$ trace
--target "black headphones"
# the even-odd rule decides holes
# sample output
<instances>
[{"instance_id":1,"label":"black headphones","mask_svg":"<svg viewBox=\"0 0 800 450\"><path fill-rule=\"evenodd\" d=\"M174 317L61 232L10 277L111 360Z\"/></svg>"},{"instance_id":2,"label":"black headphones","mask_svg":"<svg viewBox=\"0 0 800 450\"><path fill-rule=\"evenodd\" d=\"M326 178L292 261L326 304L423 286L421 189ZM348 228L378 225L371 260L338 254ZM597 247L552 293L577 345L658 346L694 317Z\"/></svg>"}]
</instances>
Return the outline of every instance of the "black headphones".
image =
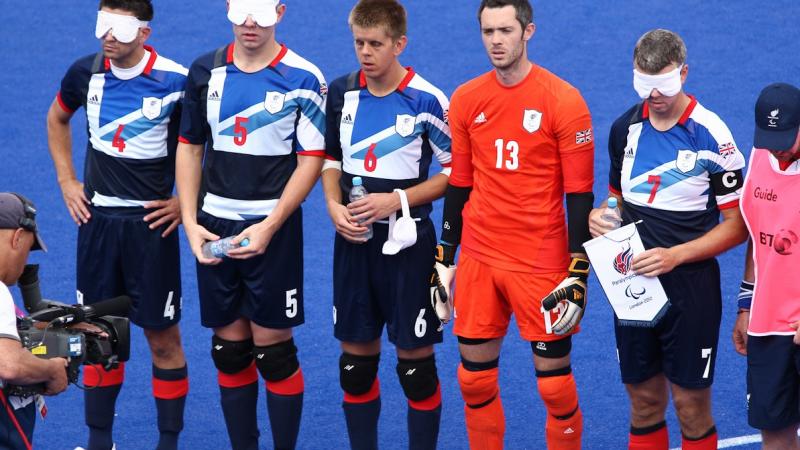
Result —
<instances>
[{"instance_id":1,"label":"black headphones","mask_svg":"<svg viewBox=\"0 0 800 450\"><path fill-rule=\"evenodd\" d=\"M12 193L12 194L19 199L23 206L25 216L19 219L18 225L25 230L33 233L37 233L37 225L35 220L37 211L33 204L26 198L20 194Z\"/></svg>"}]
</instances>

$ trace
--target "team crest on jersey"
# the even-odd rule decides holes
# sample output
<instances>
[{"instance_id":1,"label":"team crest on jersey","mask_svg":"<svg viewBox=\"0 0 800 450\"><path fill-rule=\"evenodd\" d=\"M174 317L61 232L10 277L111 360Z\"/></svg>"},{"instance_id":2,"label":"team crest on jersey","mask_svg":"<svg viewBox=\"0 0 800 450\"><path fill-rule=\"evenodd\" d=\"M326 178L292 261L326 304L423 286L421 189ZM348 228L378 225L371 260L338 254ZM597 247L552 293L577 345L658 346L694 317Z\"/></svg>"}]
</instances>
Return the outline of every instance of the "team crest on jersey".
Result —
<instances>
[{"instance_id":1,"label":"team crest on jersey","mask_svg":"<svg viewBox=\"0 0 800 450\"><path fill-rule=\"evenodd\" d=\"M405 114L401 114L396 116L395 132L402 137L407 137L411 135L414 131L416 121L414 116L409 115Z\"/></svg>"},{"instance_id":2,"label":"team crest on jersey","mask_svg":"<svg viewBox=\"0 0 800 450\"><path fill-rule=\"evenodd\" d=\"M539 130L541 123L542 113L536 110L528 110L526 109L524 113L523 120L523 127L528 133L533 133Z\"/></svg>"},{"instance_id":3,"label":"team crest on jersey","mask_svg":"<svg viewBox=\"0 0 800 450\"><path fill-rule=\"evenodd\" d=\"M687 173L694 169L696 165L697 157L697 153L691 150L679 150L678 155L676 161L676 167L683 173Z\"/></svg>"},{"instance_id":4,"label":"team crest on jersey","mask_svg":"<svg viewBox=\"0 0 800 450\"><path fill-rule=\"evenodd\" d=\"M161 115L162 107L162 99L153 97L144 97L142 107L142 112L143 116L149 120L153 120Z\"/></svg>"},{"instance_id":5,"label":"team crest on jersey","mask_svg":"<svg viewBox=\"0 0 800 450\"><path fill-rule=\"evenodd\" d=\"M272 91L267 91L266 94L264 104L265 110L271 114L276 114L283 110L284 105L285 101L285 94L280 92Z\"/></svg>"}]
</instances>

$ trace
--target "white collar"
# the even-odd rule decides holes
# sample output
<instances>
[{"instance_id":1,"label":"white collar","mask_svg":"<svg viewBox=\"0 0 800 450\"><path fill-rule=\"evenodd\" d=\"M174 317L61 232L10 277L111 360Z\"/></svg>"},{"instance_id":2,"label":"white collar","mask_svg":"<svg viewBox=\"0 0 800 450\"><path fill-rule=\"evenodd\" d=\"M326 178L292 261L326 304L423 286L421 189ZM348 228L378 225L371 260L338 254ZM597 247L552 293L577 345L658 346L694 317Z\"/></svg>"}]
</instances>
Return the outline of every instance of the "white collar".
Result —
<instances>
[{"instance_id":1,"label":"white collar","mask_svg":"<svg viewBox=\"0 0 800 450\"><path fill-rule=\"evenodd\" d=\"M110 68L115 77L121 80L130 80L142 74L151 56L151 52L145 49L142 59L135 65L129 68L121 68L114 65L113 61L110 61Z\"/></svg>"}]
</instances>

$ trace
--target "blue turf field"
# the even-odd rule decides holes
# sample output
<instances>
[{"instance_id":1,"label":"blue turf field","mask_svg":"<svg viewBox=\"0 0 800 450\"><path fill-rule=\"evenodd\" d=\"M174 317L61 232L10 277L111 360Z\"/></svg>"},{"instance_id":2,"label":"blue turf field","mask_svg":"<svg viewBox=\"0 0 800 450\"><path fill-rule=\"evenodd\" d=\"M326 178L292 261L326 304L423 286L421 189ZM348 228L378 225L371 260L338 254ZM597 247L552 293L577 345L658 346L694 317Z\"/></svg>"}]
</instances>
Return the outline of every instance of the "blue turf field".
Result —
<instances>
[{"instance_id":1,"label":"blue turf field","mask_svg":"<svg viewBox=\"0 0 800 450\"><path fill-rule=\"evenodd\" d=\"M597 147L595 193L599 200L606 194L606 138L612 120L638 99L631 85L631 53L636 39L649 28L664 27L678 31L688 43L690 72L686 89L727 122L741 148L748 154L752 141L752 108L760 87L774 81L800 82L800 33L795 20L800 10L797 0L753 1L654 0L647 2L595 0L539 1L534 3L538 31L529 49L533 59L581 89L593 114ZM57 90L59 80L72 61L99 48L93 36L95 0L43 0L19 2L0 0L6 13L0 31L0 59L6 64L0 74L0 190L22 191L39 205L41 227L51 253L32 258L42 264L43 292L49 298L74 302L74 258L76 230L64 207L46 147L45 114ZM307 385L299 447L307 449L343 448L347 445L337 373L338 345L332 336L331 289L332 231L318 186L304 206L306 229L306 324L296 332ZM594 278L583 332L575 339L574 366L585 418L584 448L592 449L625 449L627 434L627 405L615 358L611 311ZM488 69L475 18L476 0L407 0L410 45L402 60L449 94L462 82ZM183 335L190 366L190 391L181 448L226 449L227 439L218 403L217 378L209 357L210 332L199 326L193 258L183 245L184 307ZM352 0L288 0L288 12L277 33L280 40L319 66L329 80L356 68L346 19ZM157 1L152 45L163 54L188 66L196 56L232 40L223 0ZM714 407L720 439L756 433L746 425L743 359L733 353L730 334L742 264L742 248L721 257L726 301L714 389ZM543 449L544 412L535 391L529 347L512 331L503 351L501 385L507 420L507 448ZM135 331L134 350L118 409L115 437L119 450L153 448L156 441L155 412L150 390L150 365L141 331ZM50 416L37 424L36 448L69 449L85 442L81 392L74 388L49 402ZM467 449L461 400L454 374L458 360L454 337L449 332L438 353L444 405L440 447L450 449ZM393 349L385 349L382 367L383 406L380 438L383 448L406 448L405 400L395 378ZM80 174L86 141L82 111L73 122L76 167ZM669 417L672 446L679 445L680 437L673 413ZM262 417L262 443L265 449L271 445L266 417Z\"/></svg>"}]
</instances>

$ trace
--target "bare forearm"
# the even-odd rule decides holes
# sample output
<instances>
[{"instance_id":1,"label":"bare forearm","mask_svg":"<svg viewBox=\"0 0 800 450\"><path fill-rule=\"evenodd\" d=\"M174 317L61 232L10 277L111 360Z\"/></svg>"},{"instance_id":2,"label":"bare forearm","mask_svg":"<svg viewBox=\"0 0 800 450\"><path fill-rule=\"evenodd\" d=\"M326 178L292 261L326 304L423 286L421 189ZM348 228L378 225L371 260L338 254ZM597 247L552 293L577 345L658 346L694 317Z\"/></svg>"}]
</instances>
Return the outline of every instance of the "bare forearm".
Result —
<instances>
[{"instance_id":1,"label":"bare forearm","mask_svg":"<svg viewBox=\"0 0 800 450\"><path fill-rule=\"evenodd\" d=\"M328 169L323 171L321 177L326 203L335 202L333 203L341 204L342 198L342 194L340 185L341 171L336 169Z\"/></svg>"},{"instance_id":2,"label":"bare forearm","mask_svg":"<svg viewBox=\"0 0 800 450\"><path fill-rule=\"evenodd\" d=\"M3 339L10 342L1 344L2 352L2 357L0 357L0 368L1 366L0 377L4 382L12 384L25 385L45 382L51 379L53 367L49 364L47 360L40 359L23 349L18 342L8 339Z\"/></svg>"},{"instance_id":3,"label":"bare forearm","mask_svg":"<svg viewBox=\"0 0 800 450\"><path fill-rule=\"evenodd\" d=\"M747 237L747 231L743 220L737 209L736 214L727 214L724 220L704 235L696 239L672 248L680 264L690 263L707 259L714 257L735 246L743 242Z\"/></svg>"},{"instance_id":4,"label":"bare forearm","mask_svg":"<svg viewBox=\"0 0 800 450\"><path fill-rule=\"evenodd\" d=\"M753 244L752 240L748 240L747 251L746 251L744 275L743 276L744 281L753 282L755 281L754 263L753 254Z\"/></svg>"},{"instance_id":5,"label":"bare forearm","mask_svg":"<svg viewBox=\"0 0 800 450\"><path fill-rule=\"evenodd\" d=\"M405 190L410 207L430 203L437 199L441 198L444 194L448 183L449 176L440 173L423 182Z\"/></svg>"},{"instance_id":6,"label":"bare forearm","mask_svg":"<svg viewBox=\"0 0 800 450\"><path fill-rule=\"evenodd\" d=\"M285 221L299 206L305 199L318 179L323 162L322 158L310 156L298 156L298 165L289 180L275 208L268 218L273 223L279 228Z\"/></svg>"},{"instance_id":7,"label":"bare forearm","mask_svg":"<svg viewBox=\"0 0 800 450\"><path fill-rule=\"evenodd\" d=\"M77 178L72 160L72 144L71 131L68 118L64 122L63 112L60 114L52 109L59 107L55 104L48 113L47 120L47 127L49 151L57 173L57 178L59 183L69 180L73 180Z\"/></svg>"},{"instance_id":8,"label":"bare forearm","mask_svg":"<svg viewBox=\"0 0 800 450\"><path fill-rule=\"evenodd\" d=\"M202 145L196 145L181 143L178 146L176 157L176 185L182 216L182 220L184 224L196 224L197 203L197 199L200 187L200 183L202 172L202 161L203 149Z\"/></svg>"}]
</instances>

